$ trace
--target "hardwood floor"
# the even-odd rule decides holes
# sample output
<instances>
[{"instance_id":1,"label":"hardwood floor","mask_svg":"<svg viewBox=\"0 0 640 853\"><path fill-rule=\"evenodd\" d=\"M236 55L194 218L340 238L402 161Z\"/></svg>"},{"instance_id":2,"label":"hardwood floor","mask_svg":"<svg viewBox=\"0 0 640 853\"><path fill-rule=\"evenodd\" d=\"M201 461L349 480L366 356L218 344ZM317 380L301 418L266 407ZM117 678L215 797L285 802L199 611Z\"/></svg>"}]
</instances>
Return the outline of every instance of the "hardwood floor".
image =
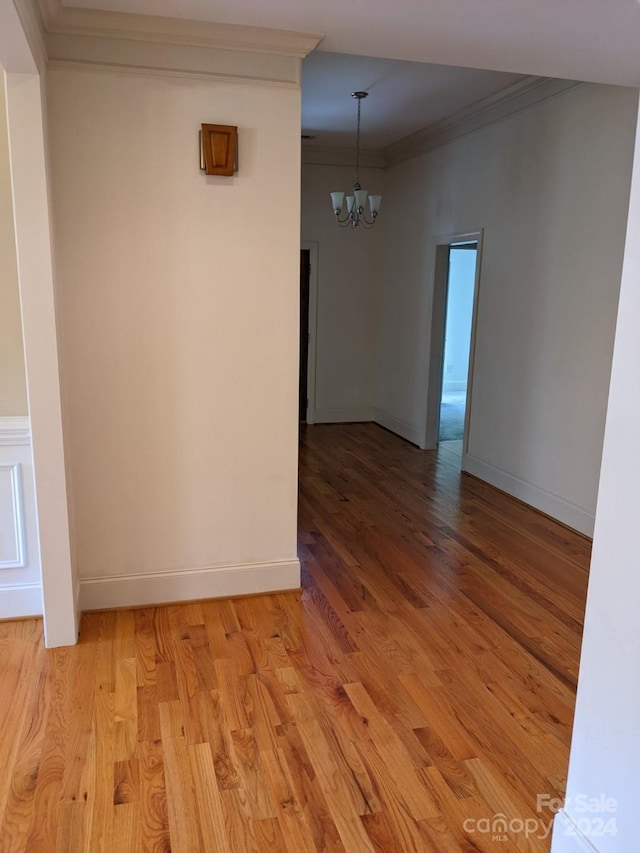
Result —
<instances>
[{"instance_id":1,"label":"hardwood floor","mask_svg":"<svg viewBox=\"0 0 640 853\"><path fill-rule=\"evenodd\" d=\"M549 811L536 811L537 794L562 795L566 773L589 555L589 542L456 469L456 450L443 446L439 454L422 452L372 424L309 427L301 440L300 554L303 565L303 592L85 615L78 647L44 651L38 620L0 624L0 767L0 851L126 852L271 851L422 851L549 850Z\"/></svg>"}]
</instances>

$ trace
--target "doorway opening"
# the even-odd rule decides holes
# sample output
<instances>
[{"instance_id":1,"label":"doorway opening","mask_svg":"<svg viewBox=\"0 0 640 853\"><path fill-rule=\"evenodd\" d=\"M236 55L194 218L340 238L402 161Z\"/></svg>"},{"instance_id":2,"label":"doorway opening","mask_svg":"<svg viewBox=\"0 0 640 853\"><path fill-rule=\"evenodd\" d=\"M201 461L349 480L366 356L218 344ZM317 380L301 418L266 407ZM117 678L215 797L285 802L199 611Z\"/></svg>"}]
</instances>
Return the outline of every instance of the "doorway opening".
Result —
<instances>
[{"instance_id":1,"label":"doorway opening","mask_svg":"<svg viewBox=\"0 0 640 853\"><path fill-rule=\"evenodd\" d=\"M424 449L434 449L442 442L448 450L455 450L462 460L468 448L474 360L476 315L482 244L482 231L438 237L435 248L435 267L427 412Z\"/></svg>"},{"instance_id":2,"label":"doorway opening","mask_svg":"<svg viewBox=\"0 0 640 853\"><path fill-rule=\"evenodd\" d=\"M445 327L438 441L463 441L464 435L468 383L477 254L477 242L450 244L449 249L448 277L445 310Z\"/></svg>"},{"instance_id":3,"label":"doorway opening","mask_svg":"<svg viewBox=\"0 0 640 853\"><path fill-rule=\"evenodd\" d=\"M319 250L318 243L314 241L302 241L300 253L300 330L299 351L300 355L299 372L299 423L311 425L315 423L316 350L318 293L318 260Z\"/></svg>"},{"instance_id":4,"label":"doorway opening","mask_svg":"<svg viewBox=\"0 0 640 853\"><path fill-rule=\"evenodd\" d=\"M308 393L309 309L310 285L310 249L302 249L300 253L300 321L299 376L299 423L307 423Z\"/></svg>"}]
</instances>

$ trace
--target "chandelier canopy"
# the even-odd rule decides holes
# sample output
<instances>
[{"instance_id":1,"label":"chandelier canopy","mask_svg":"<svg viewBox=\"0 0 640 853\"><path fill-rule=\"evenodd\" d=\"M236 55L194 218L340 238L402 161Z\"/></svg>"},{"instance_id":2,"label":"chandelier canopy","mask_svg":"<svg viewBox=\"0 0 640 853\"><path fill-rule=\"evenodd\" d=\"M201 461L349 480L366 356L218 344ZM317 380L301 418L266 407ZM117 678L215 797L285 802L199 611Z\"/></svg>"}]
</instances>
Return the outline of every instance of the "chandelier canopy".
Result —
<instances>
[{"instance_id":1,"label":"chandelier canopy","mask_svg":"<svg viewBox=\"0 0 640 853\"><path fill-rule=\"evenodd\" d=\"M342 227L357 228L361 226L368 229L374 226L379 212L382 195L369 195L368 191L361 187L359 176L360 156L360 142L361 108L362 100L368 96L367 92L361 91L351 92L351 96L357 101L356 159L355 168L355 177L352 194L346 196L346 209L342 216L345 199L345 192L330 192L332 207L338 224ZM366 208L368 199L370 218L367 217Z\"/></svg>"}]
</instances>

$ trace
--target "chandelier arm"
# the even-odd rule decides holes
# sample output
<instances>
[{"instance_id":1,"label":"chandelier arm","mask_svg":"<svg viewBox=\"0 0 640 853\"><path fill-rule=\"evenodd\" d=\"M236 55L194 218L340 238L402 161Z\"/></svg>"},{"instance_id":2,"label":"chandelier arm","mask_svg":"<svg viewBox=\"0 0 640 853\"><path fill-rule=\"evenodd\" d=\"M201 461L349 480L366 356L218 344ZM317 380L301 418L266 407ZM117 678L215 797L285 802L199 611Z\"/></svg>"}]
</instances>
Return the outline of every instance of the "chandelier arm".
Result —
<instances>
[{"instance_id":1,"label":"chandelier arm","mask_svg":"<svg viewBox=\"0 0 640 853\"><path fill-rule=\"evenodd\" d=\"M371 228L376 224L377 218L378 217L374 217L368 220L366 216L363 212L360 217L360 219L364 224L370 228Z\"/></svg>"},{"instance_id":2,"label":"chandelier arm","mask_svg":"<svg viewBox=\"0 0 640 853\"><path fill-rule=\"evenodd\" d=\"M338 224L349 223L352 219L353 218L351 213L347 212L344 213L346 214L342 218L338 215L335 217Z\"/></svg>"}]
</instances>

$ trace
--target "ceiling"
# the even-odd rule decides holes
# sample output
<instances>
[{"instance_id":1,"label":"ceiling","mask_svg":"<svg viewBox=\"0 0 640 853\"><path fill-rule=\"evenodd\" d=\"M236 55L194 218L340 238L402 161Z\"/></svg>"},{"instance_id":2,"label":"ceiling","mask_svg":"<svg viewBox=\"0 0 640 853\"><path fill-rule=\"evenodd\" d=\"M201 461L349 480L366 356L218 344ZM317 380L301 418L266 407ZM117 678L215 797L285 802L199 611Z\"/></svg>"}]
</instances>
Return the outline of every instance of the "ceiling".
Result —
<instances>
[{"instance_id":1,"label":"ceiling","mask_svg":"<svg viewBox=\"0 0 640 853\"><path fill-rule=\"evenodd\" d=\"M354 145L357 104L349 93L355 90L369 91L369 96L362 106L362 147L370 149L381 149L522 79L519 75L431 64L366 57L316 51L308 56L303 65L302 108L302 133L317 136L305 145L329 147Z\"/></svg>"},{"instance_id":2,"label":"ceiling","mask_svg":"<svg viewBox=\"0 0 640 853\"><path fill-rule=\"evenodd\" d=\"M322 34L326 35L320 49L332 52L397 59L635 86L640 85L640 2L636 0L394 0L297 0L176 0L70 0L64 5L236 24L242 24Z\"/></svg>"}]
</instances>

